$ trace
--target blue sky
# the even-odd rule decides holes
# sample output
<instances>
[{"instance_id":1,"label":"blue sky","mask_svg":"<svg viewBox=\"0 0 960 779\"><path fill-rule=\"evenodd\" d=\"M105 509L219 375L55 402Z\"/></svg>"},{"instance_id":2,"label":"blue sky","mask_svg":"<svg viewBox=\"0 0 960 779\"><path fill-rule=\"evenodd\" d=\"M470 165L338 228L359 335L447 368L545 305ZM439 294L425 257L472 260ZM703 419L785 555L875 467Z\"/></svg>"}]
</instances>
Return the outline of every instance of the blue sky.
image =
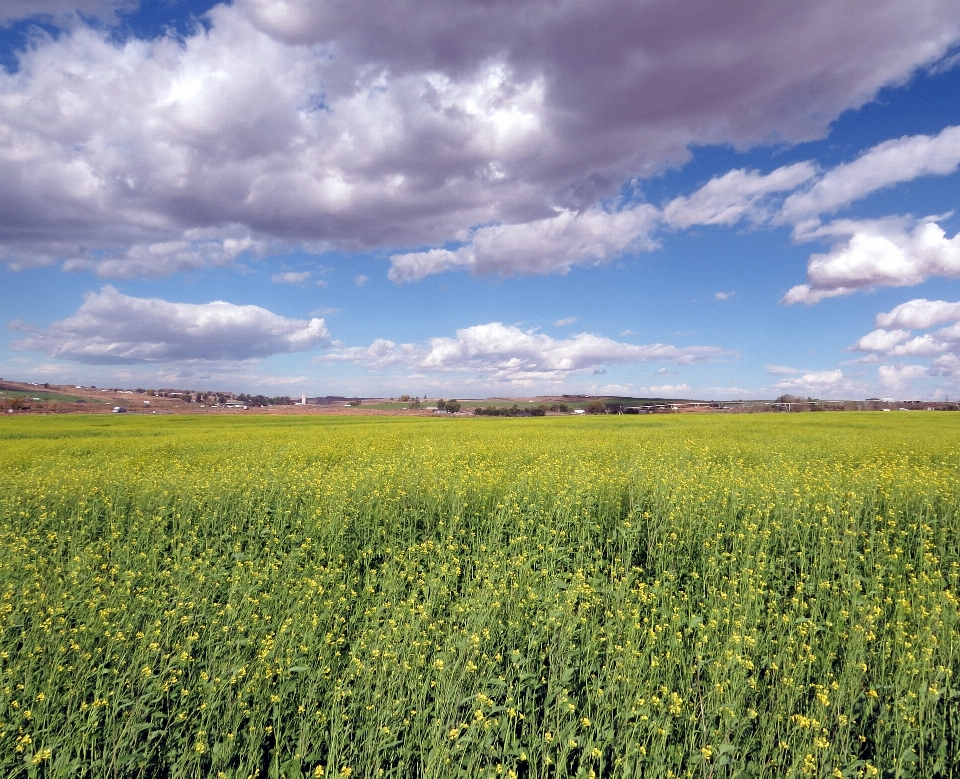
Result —
<instances>
[{"instance_id":1,"label":"blue sky","mask_svg":"<svg viewBox=\"0 0 960 779\"><path fill-rule=\"evenodd\" d=\"M483 397L567 393L724 398L774 397L783 393L828 398L956 398L960 393L960 10L952 2L797 2L734 2L707 14L692 0L641 4L417 2L396 9L363 1L239 0L232 4L170 0L14 0L0 9L0 203L0 376L31 381L326 395Z\"/></svg>"}]
</instances>

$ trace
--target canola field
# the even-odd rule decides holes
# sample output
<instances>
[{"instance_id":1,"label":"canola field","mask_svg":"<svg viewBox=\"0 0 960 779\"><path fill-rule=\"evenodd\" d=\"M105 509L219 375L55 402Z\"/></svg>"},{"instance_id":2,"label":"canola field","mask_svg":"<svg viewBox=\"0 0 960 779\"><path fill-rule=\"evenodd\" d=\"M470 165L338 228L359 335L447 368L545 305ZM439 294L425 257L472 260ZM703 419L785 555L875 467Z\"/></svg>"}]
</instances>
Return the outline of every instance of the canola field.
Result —
<instances>
[{"instance_id":1,"label":"canola field","mask_svg":"<svg viewBox=\"0 0 960 779\"><path fill-rule=\"evenodd\" d=\"M960 775L960 589L960 414L920 413L511 419L289 418L28 418L0 420L0 771L2 777L403 777L703 777L947 777Z\"/></svg>"}]
</instances>

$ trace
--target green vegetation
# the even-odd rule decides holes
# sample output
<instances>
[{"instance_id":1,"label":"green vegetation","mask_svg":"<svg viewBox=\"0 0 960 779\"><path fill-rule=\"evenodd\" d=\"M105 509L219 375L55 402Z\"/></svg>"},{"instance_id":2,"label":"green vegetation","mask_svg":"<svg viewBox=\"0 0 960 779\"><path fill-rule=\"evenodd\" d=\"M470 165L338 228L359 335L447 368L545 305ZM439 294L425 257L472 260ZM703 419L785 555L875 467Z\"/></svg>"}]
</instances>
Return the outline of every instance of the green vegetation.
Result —
<instances>
[{"instance_id":1,"label":"green vegetation","mask_svg":"<svg viewBox=\"0 0 960 779\"><path fill-rule=\"evenodd\" d=\"M960 773L958 658L960 416L932 413L551 418L526 420L292 417L4 418L0 434L0 773L5 777L703 777L940 777Z\"/></svg>"}]
</instances>

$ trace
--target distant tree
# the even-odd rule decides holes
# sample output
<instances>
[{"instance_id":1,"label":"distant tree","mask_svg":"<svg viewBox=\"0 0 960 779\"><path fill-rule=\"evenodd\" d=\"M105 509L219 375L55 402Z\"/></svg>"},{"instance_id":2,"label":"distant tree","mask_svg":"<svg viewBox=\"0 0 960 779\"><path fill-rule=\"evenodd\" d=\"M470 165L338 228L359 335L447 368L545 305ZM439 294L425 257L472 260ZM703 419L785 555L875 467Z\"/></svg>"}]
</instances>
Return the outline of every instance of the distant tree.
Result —
<instances>
[{"instance_id":1,"label":"distant tree","mask_svg":"<svg viewBox=\"0 0 960 779\"><path fill-rule=\"evenodd\" d=\"M146 394L151 397L152 397L156 395L156 392L152 389L148 389Z\"/></svg>"},{"instance_id":2,"label":"distant tree","mask_svg":"<svg viewBox=\"0 0 960 779\"><path fill-rule=\"evenodd\" d=\"M446 401L442 398L437 401L437 410L442 411L446 410Z\"/></svg>"},{"instance_id":3,"label":"distant tree","mask_svg":"<svg viewBox=\"0 0 960 779\"><path fill-rule=\"evenodd\" d=\"M349 405L354 407L359 406L361 405L362 401L359 399L354 399L356 400L349 401Z\"/></svg>"},{"instance_id":4,"label":"distant tree","mask_svg":"<svg viewBox=\"0 0 960 779\"><path fill-rule=\"evenodd\" d=\"M401 394L399 398L400 403L401 402L409 402L411 397L407 394Z\"/></svg>"},{"instance_id":5,"label":"distant tree","mask_svg":"<svg viewBox=\"0 0 960 779\"><path fill-rule=\"evenodd\" d=\"M451 413L456 413L460 412L462 404L458 401L454 399L445 402L445 410Z\"/></svg>"},{"instance_id":6,"label":"distant tree","mask_svg":"<svg viewBox=\"0 0 960 779\"><path fill-rule=\"evenodd\" d=\"M409 401L409 407L412 409L420 409L422 406L421 402L418 397L414 397L413 399Z\"/></svg>"},{"instance_id":7,"label":"distant tree","mask_svg":"<svg viewBox=\"0 0 960 779\"><path fill-rule=\"evenodd\" d=\"M606 404L600 400L594 400L587 404L586 411L589 414L605 414L607 410Z\"/></svg>"}]
</instances>

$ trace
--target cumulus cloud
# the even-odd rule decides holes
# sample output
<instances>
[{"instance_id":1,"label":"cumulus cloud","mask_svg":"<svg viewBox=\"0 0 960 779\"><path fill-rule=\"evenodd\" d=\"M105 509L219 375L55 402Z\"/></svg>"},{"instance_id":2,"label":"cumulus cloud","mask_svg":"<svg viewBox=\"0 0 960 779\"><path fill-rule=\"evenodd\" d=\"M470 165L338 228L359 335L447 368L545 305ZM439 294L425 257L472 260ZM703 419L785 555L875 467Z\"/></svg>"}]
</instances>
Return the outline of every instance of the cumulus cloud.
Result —
<instances>
[{"instance_id":1,"label":"cumulus cloud","mask_svg":"<svg viewBox=\"0 0 960 779\"><path fill-rule=\"evenodd\" d=\"M794 378L786 378L774 383L774 388L792 394L797 394L811 396L850 397L862 394L865 390L865 384L847 376L839 369L808 372Z\"/></svg>"},{"instance_id":2,"label":"cumulus cloud","mask_svg":"<svg viewBox=\"0 0 960 779\"><path fill-rule=\"evenodd\" d=\"M960 321L960 302L932 301L924 299L914 299L897 306L889 312L877 314L875 324L879 327L887 328L892 327L900 327L918 329L927 329L944 323Z\"/></svg>"},{"instance_id":3,"label":"cumulus cloud","mask_svg":"<svg viewBox=\"0 0 960 779\"><path fill-rule=\"evenodd\" d=\"M910 337L910 331L900 329L889 331L881 328L875 330L859 339L854 345L852 349L859 351L875 352L878 351L887 351L893 348Z\"/></svg>"},{"instance_id":4,"label":"cumulus cloud","mask_svg":"<svg viewBox=\"0 0 960 779\"><path fill-rule=\"evenodd\" d=\"M877 314L876 321L878 328L859 339L849 349L868 353L860 362L878 362L895 358L930 359L929 364L888 364L878 366L878 381L885 390L902 392L911 386L913 381L924 377L945 376L960 377L960 303L915 299L897 306L889 312ZM927 330L952 321L948 327L914 335L913 330ZM896 329L885 329L899 325Z\"/></svg>"},{"instance_id":5,"label":"cumulus cloud","mask_svg":"<svg viewBox=\"0 0 960 779\"><path fill-rule=\"evenodd\" d=\"M834 118L943 56L960 36L960 12L950 0L846 0L830 5L804 0L785 8L741 0L719 8L688 0L543 4L527 0L507 4L425 0L389 7L366 0L316 3L311 0L240 0L211 9L207 27L181 39L119 40L108 31L76 22L57 37L37 37L20 57L18 72L0 74L0 255L19 267L76 259L104 275L158 274L215 261L172 251L173 260L146 250L118 265L129 246L154 247L184 242L187 230L220 231L237 224L255 240L347 248L445 245L454 239L467 246L399 256L391 271L399 282L447 268L466 267L477 273L545 273L608 260L617 252L647 245L646 215L599 212L597 205L632 178L647 176L688 159L690 145L730 143L742 148L772 140L795 142L823 136ZM670 211L677 224L698 220L723 224L756 211L776 180L742 171ZM61 0L5 3L2 18L63 9ZM521 235L499 237L527 226L531 235L562 233L548 252L522 246ZM101 0L79 0L69 5L90 12L114 6ZM483 250L486 239L516 249L500 258ZM615 234L609 243L590 231L591 223ZM800 181L808 172L801 163L789 175ZM97 265L100 254L111 255L113 265ZM643 225L621 225L642 216Z\"/></svg>"},{"instance_id":6,"label":"cumulus cloud","mask_svg":"<svg viewBox=\"0 0 960 779\"><path fill-rule=\"evenodd\" d=\"M937 216L916 220L905 217L864 220L839 219L822 225L819 217L845 207L880 189L928 175L946 175L956 172L960 163L960 125L946 128L935 136L922 135L906 136L881 143L867 150L852 162L839 165L818 177L810 187L789 195L773 222L794 224L794 238L797 242L834 241L828 252L813 254L808 261L807 283L792 287L780 302L789 305L797 303L814 304L826 298L846 295L875 286L904 286L917 284L933 276L960 277L960 237L948 238L937 222Z\"/></svg>"},{"instance_id":7,"label":"cumulus cloud","mask_svg":"<svg viewBox=\"0 0 960 779\"><path fill-rule=\"evenodd\" d=\"M902 392L908 388L915 379L929 375L929 371L925 366L917 365L882 365L878 367L878 380L882 388L891 392Z\"/></svg>"},{"instance_id":8,"label":"cumulus cloud","mask_svg":"<svg viewBox=\"0 0 960 779\"><path fill-rule=\"evenodd\" d=\"M594 208L582 213L563 211L552 217L522 224L488 226L473 230L468 243L454 250L441 249L392 255L389 278L398 283L417 280L425 276L456 268L466 268L478 275L497 273L503 275L565 273L574 265L597 265L607 263L628 249L650 249L658 245L649 237L659 218L658 209L646 203L614 212Z\"/></svg>"},{"instance_id":9,"label":"cumulus cloud","mask_svg":"<svg viewBox=\"0 0 960 779\"><path fill-rule=\"evenodd\" d=\"M888 355L895 356L924 357L935 356L956 347L957 334L941 331L939 333L919 335L902 344L897 345L887 351Z\"/></svg>"},{"instance_id":10,"label":"cumulus cloud","mask_svg":"<svg viewBox=\"0 0 960 779\"><path fill-rule=\"evenodd\" d=\"M937 136L918 135L889 140L872 147L852 162L839 165L829 171L807 191L790 195L783 204L782 217L787 222L798 223L835 211L881 189L925 175L945 175L955 172L960 164L960 125L944 128Z\"/></svg>"},{"instance_id":11,"label":"cumulus cloud","mask_svg":"<svg viewBox=\"0 0 960 779\"><path fill-rule=\"evenodd\" d=\"M466 372L478 374L497 383L526 385L538 381L560 381L575 373L601 370L610 365L660 361L682 365L711 360L731 354L718 347L708 346L678 347L666 344L632 345L584 332L566 339L555 339L543 334L530 333L513 326L493 322L458 330L455 338L443 337L430 339L427 345L399 344L381 339L366 347L337 348L319 359L323 361L350 361L378 369L399 365L429 373Z\"/></svg>"},{"instance_id":12,"label":"cumulus cloud","mask_svg":"<svg viewBox=\"0 0 960 779\"><path fill-rule=\"evenodd\" d=\"M710 181L688 197L677 197L665 206L663 213L664 220L671 226L681 228L697 225L733 225L746 217L755 222L762 222L770 215L764 199L768 195L792 190L813 177L817 168L810 162L801 162L792 165L779 168L763 176L757 171L733 170Z\"/></svg>"},{"instance_id":13,"label":"cumulus cloud","mask_svg":"<svg viewBox=\"0 0 960 779\"><path fill-rule=\"evenodd\" d=\"M240 306L221 301L199 304L175 303L160 299L137 298L125 295L106 285L99 293L89 293L74 316L55 322L45 329L28 331L26 337L11 344L18 351L40 351L52 357L91 363L147 363L204 360L244 360L266 357L274 353L302 352L330 342L330 336L323 319L299 320L282 317L258 306ZM27 328L23 323L14 323L19 330Z\"/></svg>"},{"instance_id":14,"label":"cumulus cloud","mask_svg":"<svg viewBox=\"0 0 960 779\"><path fill-rule=\"evenodd\" d=\"M956 343L960 338L960 329L954 327L930 334L925 334L911 338L911 331L901 329L890 331L877 329L859 339L850 350L898 356L927 357L937 355L956 347Z\"/></svg>"},{"instance_id":15,"label":"cumulus cloud","mask_svg":"<svg viewBox=\"0 0 960 779\"><path fill-rule=\"evenodd\" d=\"M807 270L808 283L791 288L780 302L789 305L797 303L812 304L830 297L845 295L874 286L902 286L915 285L932 276L960 277L960 234L950 239L934 221L922 221L911 230L904 219L890 218L881 220L840 220L810 232L809 237L845 237L824 254L815 254L810 257Z\"/></svg>"}]
</instances>

